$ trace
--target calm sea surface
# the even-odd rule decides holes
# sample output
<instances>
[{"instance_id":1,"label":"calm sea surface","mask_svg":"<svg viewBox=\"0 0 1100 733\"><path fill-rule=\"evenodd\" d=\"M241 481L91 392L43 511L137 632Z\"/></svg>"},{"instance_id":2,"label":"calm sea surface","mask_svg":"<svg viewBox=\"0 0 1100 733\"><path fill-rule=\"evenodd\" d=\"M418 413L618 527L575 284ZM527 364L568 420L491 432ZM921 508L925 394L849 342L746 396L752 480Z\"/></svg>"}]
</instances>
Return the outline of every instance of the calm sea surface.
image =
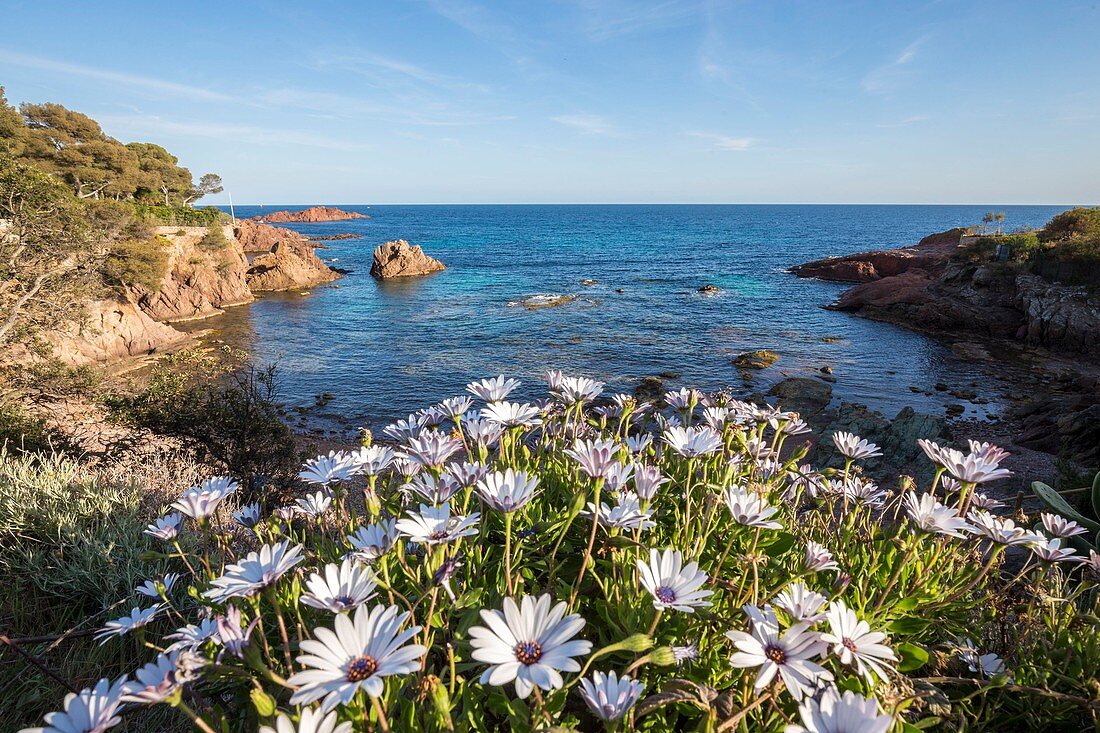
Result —
<instances>
[{"instance_id":1,"label":"calm sea surface","mask_svg":"<svg viewBox=\"0 0 1100 733\"><path fill-rule=\"evenodd\" d=\"M325 407L311 410L315 420L378 426L428 404L461 392L469 380L503 373L523 380L522 397L541 395L543 373L550 367L603 380L613 391L630 391L641 378L666 372L681 375L665 382L670 386L692 385L707 390L730 387L743 394L764 388L785 376L814 372L825 363L834 367L834 397L864 403L891 415L906 405L937 413L951 397L914 394L909 386L984 384L981 374L934 341L909 331L824 309L846 286L794 278L785 268L815 258L911 244L928 233L975 223L990 206L875 206L727 205L340 206L371 215L371 219L292 226L310 235L358 232L364 239L327 242L319 256L351 274L308 295L276 294L198 324L250 349L258 362L279 362L281 398L289 405L312 407L321 392L336 395ZM377 282L369 274L373 248L397 237L410 240L447 264L445 273L397 282ZM760 348L775 350L782 358L746 387L729 360L740 352ZM1064 207L1004 207L1007 227L1041 224ZM514 304L529 296L552 294L577 296L575 302L534 312ZM305 207L238 206L237 217ZM716 295L701 295L696 289L709 282L723 289ZM968 414L978 415L994 406L968 406Z\"/></svg>"}]
</instances>

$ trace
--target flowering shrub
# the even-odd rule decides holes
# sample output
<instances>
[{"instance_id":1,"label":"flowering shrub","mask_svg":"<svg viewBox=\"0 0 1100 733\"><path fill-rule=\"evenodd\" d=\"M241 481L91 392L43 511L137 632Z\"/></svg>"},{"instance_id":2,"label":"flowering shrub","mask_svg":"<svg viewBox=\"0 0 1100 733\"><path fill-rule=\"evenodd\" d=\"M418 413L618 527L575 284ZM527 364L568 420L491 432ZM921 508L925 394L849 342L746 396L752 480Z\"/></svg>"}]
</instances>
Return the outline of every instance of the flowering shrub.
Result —
<instances>
[{"instance_id":1,"label":"flowering shrub","mask_svg":"<svg viewBox=\"0 0 1100 733\"><path fill-rule=\"evenodd\" d=\"M981 492L981 484L1004 476L1002 449L971 442L968 453L921 441L937 472L931 486L886 491L861 473L859 461L880 454L877 445L847 433L830 436L845 460L843 469L813 470L797 437L810 431L796 414L684 389L666 394L664 410L620 394L600 403L601 383L549 373L550 399L532 405L507 400L519 383L502 377L469 384L470 397L454 397L385 428L389 445L374 443L310 460L300 474L308 488L288 507L233 506L240 489L230 477L215 477L185 491L145 533L164 545L148 558L172 570L135 588L143 603L100 629L101 644L132 634L149 648L151 661L128 678L102 681L65 699L64 710L46 716L46 730L106 731L137 706L174 705L204 731L496 730L562 727L579 729L880 731L997 723L1012 719L1010 698L1029 698L1021 715L1087 721L1095 711L1096 640L1093 587L1079 577L1100 568L1099 557L1080 558L1062 540L1080 530L1075 523L1047 518L1040 532L993 513L1000 504ZM1061 663L1004 654L1006 641Z\"/></svg>"}]
</instances>

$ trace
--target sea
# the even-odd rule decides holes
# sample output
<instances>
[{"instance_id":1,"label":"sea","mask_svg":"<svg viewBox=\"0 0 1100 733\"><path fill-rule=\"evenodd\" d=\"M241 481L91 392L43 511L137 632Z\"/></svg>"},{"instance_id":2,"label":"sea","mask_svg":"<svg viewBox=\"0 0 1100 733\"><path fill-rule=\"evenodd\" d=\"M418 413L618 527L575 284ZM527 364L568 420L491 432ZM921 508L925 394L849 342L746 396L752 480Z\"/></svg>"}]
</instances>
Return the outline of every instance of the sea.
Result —
<instances>
[{"instance_id":1,"label":"sea","mask_svg":"<svg viewBox=\"0 0 1100 733\"><path fill-rule=\"evenodd\" d=\"M277 364L279 399L312 421L338 431L380 427L419 408L461 393L471 380L502 374L522 380L516 398L530 399L545 395L544 373L551 368L604 381L608 392L631 392L644 377L660 376L668 388L727 389L740 396L759 395L787 376L830 377L835 401L859 402L890 417L906 406L936 415L959 399L932 387L941 383L977 392L978 402L965 402L965 417L988 418L1000 408L987 368L957 358L948 347L921 333L826 309L848 285L795 278L787 268L810 260L872 249L910 245L930 233L977 224L988 210L1004 211L1006 228L1040 226L1065 206L872 205L335 205L371 218L287 226L312 237L352 232L363 238L323 242L318 256L347 274L332 284L267 296L194 325L211 330L213 337L247 349L257 364ZM407 239L446 264L447 270L429 276L381 282L369 275L374 247L392 239ZM780 355L775 365L744 379L730 360L742 352L765 348ZM531 310L522 304L540 296L574 296L565 305ZM305 206L235 206L239 218ZM698 292L710 283L718 293Z\"/></svg>"}]
</instances>

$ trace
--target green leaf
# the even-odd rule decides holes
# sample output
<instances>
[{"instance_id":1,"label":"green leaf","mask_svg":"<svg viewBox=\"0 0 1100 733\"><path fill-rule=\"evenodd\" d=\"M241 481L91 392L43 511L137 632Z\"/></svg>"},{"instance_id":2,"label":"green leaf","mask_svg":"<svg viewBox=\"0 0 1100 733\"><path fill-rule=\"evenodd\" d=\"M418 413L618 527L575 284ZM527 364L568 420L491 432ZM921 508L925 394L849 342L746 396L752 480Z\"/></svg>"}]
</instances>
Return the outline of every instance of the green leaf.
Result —
<instances>
[{"instance_id":1,"label":"green leaf","mask_svg":"<svg viewBox=\"0 0 1100 733\"><path fill-rule=\"evenodd\" d=\"M927 628L931 621L926 619L915 617L904 617L895 620L888 625L887 629L892 633L903 635L911 635L919 633Z\"/></svg>"},{"instance_id":2,"label":"green leaf","mask_svg":"<svg viewBox=\"0 0 1100 733\"><path fill-rule=\"evenodd\" d=\"M260 717L265 718L269 717L275 714L276 708L276 701L269 695L259 688L255 688L251 690L250 697L253 705Z\"/></svg>"},{"instance_id":3,"label":"green leaf","mask_svg":"<svg viewBox=\"0 0 1100 733\"><path fill-rule=\"evenodd\" d=\"M779 532L772 536L775 538L766 544L760 543L766 555L773 558L778 557L787 552L794 546L796 539L793 534L785 532Z\"/></svg>"},{"instance_id":4,"label":"green leaf","mask_svg":"<svg viewBox=\"0 0 1100 733\"><path fill-rule=\"evenodd\" d=\"M901 660L898 666L898 671L903 672L909 672L918 669L928 662L929 652L921 646L906 642L895 646L895 651L900 655Z\"/></svg>"},{"instance_id":5,"label":"green leaf","mask_svg":"<svg viewBox=\"0 0 1100 733\"><path fill-rule=\"evenodd\" d=\"M1061 495L1051 487L1038 480L1032 483L1033 492L1046 506L1067 519L1072 519L1093 532L1100 532L1100 523L1085 517L1071 507Z\"/></svg>"},{"instance_id":6,"label":"green leaf","mask_svg":"<svg viewBox=\"0 0 1100 733\"><path fill-rule=\"evenodd\" d=\"M892 607L896 610L909 612L913 610L919 605L919 598L912 596L907 596L899 601L899 602Z\"/></svg>"}]
</instances>

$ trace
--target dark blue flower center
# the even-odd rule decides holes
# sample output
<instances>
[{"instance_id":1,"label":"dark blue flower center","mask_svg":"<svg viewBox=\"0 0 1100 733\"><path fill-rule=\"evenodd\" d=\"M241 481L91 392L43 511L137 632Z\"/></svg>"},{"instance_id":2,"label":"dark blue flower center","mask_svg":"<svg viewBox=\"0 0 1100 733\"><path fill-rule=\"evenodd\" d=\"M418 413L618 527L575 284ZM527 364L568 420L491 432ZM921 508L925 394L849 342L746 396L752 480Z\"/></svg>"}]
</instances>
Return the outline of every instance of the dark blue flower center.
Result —
<instances>
[{"instance_id":1,"label":"dark blue flower center","mask_svg":"<svg viewBox=\"0 0 1100 733\"><path fill-rule=\"evenodd\" d=\"M786 663L786 652L782 647L775 645L769 645L763 650L766 658L775 663L780 665Z\"/></svg>"},{"instance_id":2,"label":"dark blue flower center","mask_svg":"<svg viewBox=\"0 0 1100 733\"><path fill-rule=\"evenodd\" d=\"M530 665L534 664L540 660L542 656L542 646L536 641L530 641L526 642L519 642L515 648L515 655L517 660L526 665Z\"/></svg>"},{"instance_id":3,"label":"dark blue flower center","mask_svg":"<svg viewBox=\"0 0 1100 733\"><path fill-rule=\"evenodd\" d=\"M378 665L376 659L365 655L352 660L348 665L346 673L347 680L350 682L357 682L365 680L372 676L377 671Z\"/></svg>"},{"instance_id":4,"label":"dark blue flower center","mask_svg":"<svg viewBox=\"0 0 1100 733\"><path fill-rule=\"evenodd\" d=\"M676 594L673 589L667 586L661 586L656 589L655 594L658 600L666 604L670 604L676 601Z\"/></svg>"}]
</instances>

